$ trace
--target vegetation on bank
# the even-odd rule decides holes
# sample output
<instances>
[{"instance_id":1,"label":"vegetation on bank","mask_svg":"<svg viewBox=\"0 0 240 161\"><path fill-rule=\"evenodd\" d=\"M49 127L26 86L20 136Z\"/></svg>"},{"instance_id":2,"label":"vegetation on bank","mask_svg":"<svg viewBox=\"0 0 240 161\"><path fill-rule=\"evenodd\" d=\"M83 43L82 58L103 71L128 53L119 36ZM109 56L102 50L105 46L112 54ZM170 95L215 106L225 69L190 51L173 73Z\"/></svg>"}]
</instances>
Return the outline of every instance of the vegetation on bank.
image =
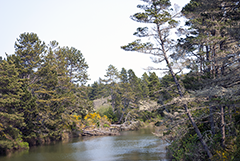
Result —
<instances>
[{"instance_id":1,"label":"vegetation on bank","mask_svg":"<svg viewBox=\"0 0 240 161\"><path fill-rule=\"evenodd\" d=\"M134 111L137 111L139 98L147 97L148 92L142 92L142 89L146 90L147 84L135 75L132 70L126 71L123 67L121 75L113 65L110 65L105 78L91 85L86 86L86 82L88 78L87 70L88 66L81 52L73 47L60 47L56 41L52 41L47 45L39 39L36 33L22 33L15 43L15 53L11 55L7 55L6 59L0 61L0 152L3 153L19 149L26 149L30 146L45 144L57 140L61 140L66 138L66 133L72 133L83 129L88 126L97 127L109 127L111 123L121 123L128 121L135 120L137 115ZM108 101L112 106L103 112L95 113L95 109L93 109L93 100L100 97L110 96ZM158 79L155 73L151 73L156 79ZM115 74L115 80L110 79ZM113 69L115 73L112 73Z\"/></svg>"},{"instance_id":2,"label":"vegetation on bank","mask_svg":"<svg viewBox=\"0 0 240 161\"><path fill-rule=\"evenodd\" d=\"M240 128L239 69L239 2L226 0L218 1L192 0L179 12L170 4L169 0L143 0L144 4L138 5L142 12L134 14L131 18L135 21L145 23L147 27L139 28L134 34L140 39L121 47L127 51L134 51L147 54L152 54L154 63L166 63L165 75L159 79L155 72L144 73L141 78L137 77L132 69L122 68L120 72L114 65L109 65L105 75L91 85L86 85L88 78L87 70L88 66L81 52L73 47L60 47L56 41L52 41L47 45L39 39L36 33L22 33L15 43L15 53L0 61L0 154L17 149L26 149L30 146L48 143L54 140L61 140L65 138L65 134L83 130L85 128L109 128L112 123L119 124L123 123L127 124L139 120L147 123L154 121L158 125L162 124L167 127L155 134L170 142L168 149L168 154L172 160L239 160L240 148ZM108 98L105 104L94 110L93 100ZM182 15L187 19L185 27L178 27L178 20ZM171 40L170 34L174 30L179 37L177 41ZM189 73L183 74L183 68L188 68ZM143 37L147 38L148 42L140 42Z\"/></svg>"}]
</instances>

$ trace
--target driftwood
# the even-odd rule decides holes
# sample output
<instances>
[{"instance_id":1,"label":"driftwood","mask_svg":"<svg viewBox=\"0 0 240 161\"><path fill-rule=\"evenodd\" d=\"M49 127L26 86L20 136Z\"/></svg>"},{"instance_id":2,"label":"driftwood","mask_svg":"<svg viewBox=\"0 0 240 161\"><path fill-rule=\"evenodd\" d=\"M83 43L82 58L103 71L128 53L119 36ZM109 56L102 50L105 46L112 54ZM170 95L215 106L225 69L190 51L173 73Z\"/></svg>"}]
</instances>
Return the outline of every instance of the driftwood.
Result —
<instances>
[{"instance_id":1,"label":"driftwood","mask_svg":"<svg viewBox=\"0 0 240 161\"><path fill-rule=\"evenodd\" d=\"M102 136L109 135L107 136L112 135L120 135L119 131L114 130L114 131L103 130L99 129L95 129L91 130L83 130L82 135L83 136Z\"/></svg>"},{"instance_id":2,"label":"driftwood","mask_svg":"<svg viewBox=\"0 0 240 161\"><path fill-rule=\"evenodd\" d=\"M120 135L120 131L136 130L142 125L140 121L128 121L120 125L116 124L111 124L109 128L95 128L92 126L88 126L83 129L82 128L81 135L84 136L103 136L116 135ZM95 129L92 129L93 128Z\"/></svg>"}]
</instances>

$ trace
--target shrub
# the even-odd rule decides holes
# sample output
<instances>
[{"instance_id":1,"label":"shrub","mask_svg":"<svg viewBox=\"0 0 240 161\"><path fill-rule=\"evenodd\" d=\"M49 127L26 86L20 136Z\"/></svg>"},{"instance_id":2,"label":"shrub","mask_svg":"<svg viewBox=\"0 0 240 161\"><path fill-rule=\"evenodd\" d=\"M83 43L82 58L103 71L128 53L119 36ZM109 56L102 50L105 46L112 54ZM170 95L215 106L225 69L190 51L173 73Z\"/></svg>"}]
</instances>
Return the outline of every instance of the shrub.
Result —
<instances>
[{"instance_id":1,"label":"shrub","mask_svg":"<svg viewBox=\"0 0 240 161\"><path fill-rule=\"evenodd\" d=\"M104 124L103 127L111 127L107 124Z\"/></svg>"},{"instance_id":2,"label":"shrub","mask_svg":"<svg viewBox=\"0 0 240 161\"><path fill-rule=\"evenodd\" d=\"M99 127L102 125L106 124L110 124L110 123L108 118L105 114L102 118L99 113L91 113L87 114L84 118L86 125L90 126Z\"/></svg>"}]
</instances>

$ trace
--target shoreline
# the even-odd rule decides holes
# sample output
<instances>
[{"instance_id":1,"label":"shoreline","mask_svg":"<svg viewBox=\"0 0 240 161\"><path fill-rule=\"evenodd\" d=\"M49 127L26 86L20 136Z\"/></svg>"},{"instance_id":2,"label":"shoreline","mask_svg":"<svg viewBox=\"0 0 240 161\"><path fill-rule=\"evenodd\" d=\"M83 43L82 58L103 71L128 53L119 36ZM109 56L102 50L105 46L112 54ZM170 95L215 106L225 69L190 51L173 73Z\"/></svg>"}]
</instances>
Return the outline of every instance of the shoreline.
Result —
<instances>
[{"instance_id":1,"label":"shoreline","mask_svg":"<svg viewBox=\"0 0 240 161\"><path fill-rule=\"evenodd\" d=\"M145 127L146 126L145 123L144 123L140 121L128 121L122 124L111 124L110 127L95 128L87 127L83 129L70 131L63 131L59 139L52 138L48 137L42 138L30 138L26 140L22 141L22 143L27 143L28 145L28 147L21 148L21 147L9 149L4 149L0 152L0 156L5 156L13 154L11 153L19 152L31 149L33 147L41 146L44 145L48 145L52 143L59 142L63 141L64 142L69 140L70 139L82 137L87 136L91 137L92 136L113 136L120 135L120 132L123 131L132 131L140 129L141 127Z\"/></svg>"}]
</instances>

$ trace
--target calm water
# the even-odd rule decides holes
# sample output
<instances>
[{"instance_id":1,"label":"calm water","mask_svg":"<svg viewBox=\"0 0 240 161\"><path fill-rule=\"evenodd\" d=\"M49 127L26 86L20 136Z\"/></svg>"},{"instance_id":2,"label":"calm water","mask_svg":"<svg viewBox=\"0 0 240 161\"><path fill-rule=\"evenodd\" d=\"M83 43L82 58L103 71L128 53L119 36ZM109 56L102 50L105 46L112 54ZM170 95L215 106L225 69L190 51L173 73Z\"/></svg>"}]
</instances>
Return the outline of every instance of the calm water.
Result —
<instances>
[{"instance_id":1,"label":"calm water","mask_svg":"<svg viewBox=\"0 0 240 161\"><path fill-rule=\"evenodd\" d=\"M77 139L74 139L66 143L60 142L55 144L42 146L34 147L27 151L18 152L4 157L0 155L0 161L145 161L149 160L154 161L159 160L168 161L165 157L165 147L167 144L161 140L151 134L152 129L143 129L136 131L132 131L122 132L120 136L112 136L90 137L85 137Z\"/></svg>"}]
</instances>

